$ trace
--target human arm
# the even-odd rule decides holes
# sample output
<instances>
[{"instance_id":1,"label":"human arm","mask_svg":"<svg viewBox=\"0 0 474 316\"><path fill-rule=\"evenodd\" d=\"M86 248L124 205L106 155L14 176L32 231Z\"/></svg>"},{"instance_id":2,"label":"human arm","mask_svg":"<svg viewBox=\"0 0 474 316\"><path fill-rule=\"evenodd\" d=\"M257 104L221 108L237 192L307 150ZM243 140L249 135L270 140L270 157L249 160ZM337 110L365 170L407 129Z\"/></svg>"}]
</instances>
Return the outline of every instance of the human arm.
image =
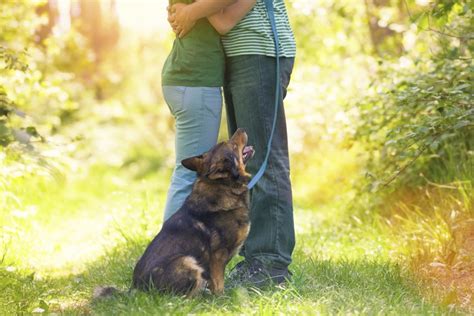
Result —
<instances>
[{"instance_id":1,"label":"human arm","mask_svg":"<svg viewBox=\"0 0 474 316\"><path fill-rule=\"evenodd\" d=\"M248 12L252 9L256 2L256 0L238 0L237 2L225 8L220 12L208 17L209 21L219 34L224 35L230 31Z\"/></svg>"},{"instance_id":2,"label":"human arm","mask_svg":"<svg viewBox=\"0 0 474 316\"><path fill-rule=\"evenodd\" d=\"M222 10L226 7L235 3L238 0L199 0L201 1L196 1L188 5L184 5L179 3L172 5L169 9L169 16L168 20L172 26L174 31L180 38L186 35L193 27L197 20L214 14Z\"/></svg>"}]
</instances>

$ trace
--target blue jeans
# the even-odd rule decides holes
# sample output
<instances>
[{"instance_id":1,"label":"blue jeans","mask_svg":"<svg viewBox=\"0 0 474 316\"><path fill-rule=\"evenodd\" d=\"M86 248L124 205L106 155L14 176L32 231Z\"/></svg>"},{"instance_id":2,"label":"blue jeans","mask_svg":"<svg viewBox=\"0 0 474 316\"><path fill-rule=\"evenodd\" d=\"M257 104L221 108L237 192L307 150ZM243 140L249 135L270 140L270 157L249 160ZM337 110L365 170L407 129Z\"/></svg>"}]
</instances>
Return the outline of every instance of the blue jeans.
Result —
<instances>
[{"instance_id":1,"label":"blue jeans","mask_svg":"<svg viewBox=\"0 0 474 316\"><path fill-rule=\"evenodd\" d=\"M221 87L196 87L174 86L162 86L164 98L171 112L175 119L176 132L175 141L175 151L176 155L175 164L168 193L164 215L164 220L166 220L174 214L182 205L187 196L190 194L194 182L196 178L195 172L189 170L180 165L183 159L198 155L207 151L216 144L220 125L222 106Z\"/></svg>"},{"instance_id":2,"label":"blue jeans","mask_svg":"<svg viewBox=\"0 0 474 316\"><path fill-rule=\"evenodd\" d=\"M291 262L291 258L295 243L295 236L293 218L293 209L286 120L283 104L280 103L276 128L272 144L267 168L263 176L252 190L250 209L251 229L242 249L241 254L248 260L257 259L266 265L278 268L286 268ZM245 128L249 137L248 143L256 148L255 156L248 162L247 171L254 175L262 163L264 159L273 119L275 97L275 58L259 55L245 55L226 58L226 75L224 91L229 131L231 136L238 127ZM294 62L294 58L280 58L280 74L282 93L284 99L290 80Z\"/></svg>"}]
</instances>

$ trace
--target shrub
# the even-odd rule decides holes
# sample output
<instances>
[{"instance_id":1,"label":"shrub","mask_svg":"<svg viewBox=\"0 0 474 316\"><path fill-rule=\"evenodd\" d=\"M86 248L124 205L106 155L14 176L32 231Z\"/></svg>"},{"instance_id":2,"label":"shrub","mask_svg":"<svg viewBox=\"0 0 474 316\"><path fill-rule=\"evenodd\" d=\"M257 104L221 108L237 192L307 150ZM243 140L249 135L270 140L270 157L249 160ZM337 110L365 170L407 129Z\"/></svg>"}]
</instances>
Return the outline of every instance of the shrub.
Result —
<instances>
[{"instance_id":1,"label":"shrub","mask_svg":"<svg viewBox=\"0 0 474 316\"><path fill-rule=\"evenodd\" d=\"M472 20L473 12L469 6L462 6L463 1L438 1L429 12L422 15L424 19L441 20L446 23L443 29L438 29L435 34L440 36L433 48L434 54L428 58L412 60L408 57L402 57L396 64L382 65L377 79L380 83L372 87L370 95L357 104L359 117L356 138L362 142L369 153L367 168L370 181L369 190L373 191L398 181L394 188L401 186L415 186L427 180L444 182L459 181L472 181L474 177L474 119L473 88L472 40L474 26L466 21ZM423 20L417 17L418 23L423 24ZM431 25L430 30L434 32Z\"/></svg>"}]
</instances>

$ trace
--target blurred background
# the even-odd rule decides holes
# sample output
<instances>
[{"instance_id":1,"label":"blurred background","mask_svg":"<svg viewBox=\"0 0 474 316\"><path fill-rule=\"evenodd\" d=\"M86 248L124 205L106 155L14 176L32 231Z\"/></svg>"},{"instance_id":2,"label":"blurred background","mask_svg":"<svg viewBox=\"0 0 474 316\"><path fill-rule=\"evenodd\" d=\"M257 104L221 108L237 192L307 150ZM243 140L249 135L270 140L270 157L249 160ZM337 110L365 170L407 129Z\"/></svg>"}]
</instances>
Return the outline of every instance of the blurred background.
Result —
<instances>
[{"instance_id":1,"label":"blurred background","mask_svg":"<svg viewBox=\"0 0 474 316\"><path fill-rule=\"evenodd\" d=\"M309 233L329 223L347 224L341 232L386 240L374 248L412 271L439 291L446 304L470 305L474 294L474 227L473 188L474 172L473 39L474 35L472 2L463 0L287 0L286 4L297 43L297 59L286 101L291 155L291 170L300 246L296 253L312 253L303 244ZM174 158L174 121L162 97L160 78L162 66L175 38L166 21L167 1L139 0L2 0L0 7L0 250L2 273L33 269L46 275L67 274L82 268L73 262L92 260L102 255L103 249L97 238L124 240L139 235L144 241L155 234L161 221L164 199ZM228 138L223 115L220 139Z\"/></svg>"}]
</instances>

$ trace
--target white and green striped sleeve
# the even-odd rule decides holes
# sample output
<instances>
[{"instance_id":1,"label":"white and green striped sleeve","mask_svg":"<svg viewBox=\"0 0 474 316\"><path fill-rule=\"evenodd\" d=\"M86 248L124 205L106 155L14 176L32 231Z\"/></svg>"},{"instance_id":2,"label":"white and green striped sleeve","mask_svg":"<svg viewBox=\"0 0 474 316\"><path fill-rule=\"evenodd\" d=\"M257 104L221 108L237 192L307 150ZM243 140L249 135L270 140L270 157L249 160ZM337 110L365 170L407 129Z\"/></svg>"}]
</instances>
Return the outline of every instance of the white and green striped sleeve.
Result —
<instances>
[{"instance_id":1,"label":"white and green striped sleeve","mask_svg":"<svg viewBox=\"0 0 474 316\"><path fill-rule=\"evenodd\" d=\"M270 23L265 6L264 0L257 0L253 9L226 35L222 37L222 41L227 57L243 55L262 55L275 57L275 51L272 32ZM296 53L296 48L294 36L289 21L285 5L284 0L274 0L275 17L280 45L280 57L295 57Z\"/></svg>"}]
</instances>

